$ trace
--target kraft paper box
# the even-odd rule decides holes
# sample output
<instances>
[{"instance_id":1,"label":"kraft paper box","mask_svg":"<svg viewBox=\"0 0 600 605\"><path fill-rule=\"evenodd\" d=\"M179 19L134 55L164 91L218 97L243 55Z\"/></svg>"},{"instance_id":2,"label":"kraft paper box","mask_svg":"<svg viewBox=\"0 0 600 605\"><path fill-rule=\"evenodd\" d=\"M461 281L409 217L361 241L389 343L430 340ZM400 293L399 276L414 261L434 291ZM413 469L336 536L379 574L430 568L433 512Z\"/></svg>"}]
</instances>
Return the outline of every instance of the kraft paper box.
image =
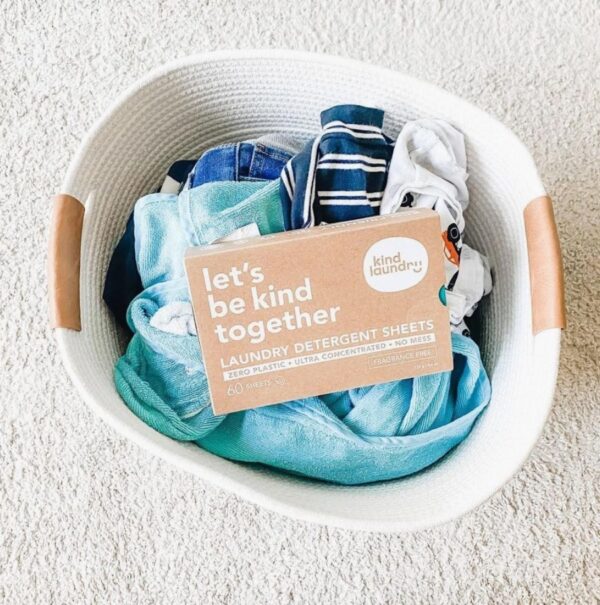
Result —
<instances>
[{"instance_id":1,"label":"kraft paper box","mask_svg":"<svg viewBox=\"0 0 600 605\"><path fill-rule=\"evenodd\" d=\"M444 304L444 255L438 214L430 210L413 209L391 215L213 245L205 248L191 248L186 255L185 264L214 411L219 414L453 369L448 312Z\"/></svg>"}]
</instances>

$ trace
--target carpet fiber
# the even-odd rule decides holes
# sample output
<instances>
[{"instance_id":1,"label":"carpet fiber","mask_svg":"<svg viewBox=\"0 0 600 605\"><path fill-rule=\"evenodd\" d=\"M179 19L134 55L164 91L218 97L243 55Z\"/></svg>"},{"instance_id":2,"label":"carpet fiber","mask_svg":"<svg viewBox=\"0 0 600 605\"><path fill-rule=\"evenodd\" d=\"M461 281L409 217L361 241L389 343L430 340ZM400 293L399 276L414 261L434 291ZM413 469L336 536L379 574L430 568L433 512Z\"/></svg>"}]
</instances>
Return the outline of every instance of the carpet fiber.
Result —
<instances>
[{"instance_id":1,"label":"carpet fiber","mask_svg":"<svg viewBox=\"0 0 600 605\"><path fill-rule=\"evenodd\" d=\"M279 2L204 1L120 2L0 0L0 142L0 571L0 603L346 603L591 603L600 600L600 443L600 369L599 365L600 245L600 44L600 5L594 0L512 2L473 0L406 2L347 0ZM565 260L570 327L565 336L556 403L542 437L522 471L496 496L460 521L413 535L360 534L303 524L260 509L174 469L118 436L88 410L64 372L47 324L45 264L51 193L56 192L82 136L118 93L156 65L192 53L224 47L291 47L344 55L395 68L443 86L503 120L529 146L555 204Z\"/></svg>"}]
</instances>

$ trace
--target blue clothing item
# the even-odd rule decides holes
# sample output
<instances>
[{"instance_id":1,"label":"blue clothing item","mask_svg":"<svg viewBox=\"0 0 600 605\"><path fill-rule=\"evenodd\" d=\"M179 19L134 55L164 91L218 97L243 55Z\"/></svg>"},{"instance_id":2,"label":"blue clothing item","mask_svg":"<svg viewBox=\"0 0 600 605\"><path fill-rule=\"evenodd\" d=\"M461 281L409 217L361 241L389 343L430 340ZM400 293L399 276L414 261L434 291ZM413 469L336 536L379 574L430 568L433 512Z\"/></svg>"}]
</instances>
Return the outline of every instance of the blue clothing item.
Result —
<instances>
[{"instance_id":1,"label":"blue clothing item","mask_svg":"<svg viewBox=\"0 0 600 605\"><path fill-rule=\"evenodd\" d=\"M159 190L159 194L178 194L187 180L187 188L194 188L207 183L219 181L243 181L274 180L278 178L286 162L303 147L304 141L296 136L279 133L272 133L261 137L254 141L223 145L206 151L198 160L180 160L172 164ZM105 281L103 297L109 308L119 323L126 327L126 311L129 304L142 290L140 277L135 264L135 233L132 215L127 222L125 231L111 258Z\"/></svg>"},{"instance_id":2,"label":"blue clothing item","mask_svg":"<svg viewBox=\"0 0 600 605\"><path fill-rule=\"evenodd\" d=\"M285 166L281 174L281 196L286 229L296 229L309 227L323 223L331 223L374 216L378 214L387 179L389 164L393 151L392 142L382 132L384 114L382 110L353 105L339 105L331 108L321 113L322 132Z\"/></svg>"},{"instance_id":3,"label":"blue clothing item","mask_svg":"<svg viewBox=\"0 0 600 605\"><path fill-rule=\"evenodd\" d=\"M261 143L241 142L241 143L225 145L214 148L204 153L195 166L190 176L190 187L193 188L209 182L220 181L267 180L277 179L286 163L290 160L293 154L286 151L268 147Z\"/></svg>"},{"instance_id":4,"label":"blue clothing item","mask_svg":"<svg viewBox=\"0 0 600 605\"><path fill-rule=\"evenodd\" d=\"M138 271L144 288L163 282L185 276L183 260L186 249L191 246L207 245L228 236L240 228L254 224L261 235L283 231L284 227L279 198L279 181L236 182L224 181L205 184L196 188L182 191L179 195L151 194L137 201L134 212L135 234L135 254Z\"/></svg>"},{"instance_id":5,"label":"blue clothing item","mask_svg":"<svg viewBox=\"0 0 600 605\"><path fill-rule=\"evenodd\" d=\"M144 289L137 268L135 256L134 229L133 212L128 219L125 231L113 253L108 268L103 293L103 298L116 319L122 326L127 329L126 315L129 304Z\"/></svg>"},{"instance_id":6,"label":"blue clothing item","mask_svg":"<svg viewBox=\"0 0 600 605\"><path fill-rule=\"evenodd\" d=\"M141 279L137 269L135 258L134 212L132 212L127 221L125 230L111 257L107 271L103 292L103 298L118 323L128 330L126 318L127 309L132 300L143 291ZM178 193L196 163L196 160L178 160L171 165L159 190L161 194Z\"/></svg>"},{"instance_id":7,"label":"blue clothing item","mask_svg":"<svg viewBox=\"0 0 600 605\"><path fill-rule=\"evenodd\" d=\"M154 312L171 302L189 300L185 278L151 286L131 304L128 317L134 336L125 354L115 367L115 385L128 407L145 422L160 432L178 440L193 441L212 453L237 461L261 463L297 474L343 484L358 484L396 478L417 472L435 462L463 440L490 399L490 383L481 362L478 347L473 341L458 334L451 335L455 366L454 371L377 385L220 416L212 413L201 351L196 335L174 335L155 328L150 323Z\"/></svg>"},{"instance_id":8,"label":"blue clothing item","mask_svg":"<svg viewBox=\"0 0 600 605\"><path fill-rule=\"evenodd\" d=\"M127 318L134 335L128 346L126 353L117 363L115 370L115 380L122 398L131 404L131 409L143 420L152 426L155 421L156 409L161 409L169 420L163 427L163 433L177 439L183 439L187 431L191 440L208 433L225 417L215 417L210 406L210 396L197 336L179 337L154 328L150 324L151 317L162 307L170 302L190 299L185 278L175 282L155 284L133 301L128 310Z\"/></svg>"}]
</instances>

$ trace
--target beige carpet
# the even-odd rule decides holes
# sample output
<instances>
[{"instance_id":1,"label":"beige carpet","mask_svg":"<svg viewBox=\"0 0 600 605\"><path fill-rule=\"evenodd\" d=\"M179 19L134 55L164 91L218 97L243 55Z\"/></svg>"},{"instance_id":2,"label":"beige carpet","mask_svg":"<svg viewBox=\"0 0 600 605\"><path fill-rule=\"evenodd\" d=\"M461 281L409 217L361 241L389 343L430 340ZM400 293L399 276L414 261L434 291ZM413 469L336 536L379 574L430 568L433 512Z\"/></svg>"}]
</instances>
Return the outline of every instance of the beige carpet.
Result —
<instances>
[{"instance_id":1,"label":"beige carpet","mask_svg":"<svg viewBox=\"0 0 600 605\"><path fill-rule=\"evenodd\" d=\"M0 603L8 603L488 603L592 603L600 600L600 352L600 199L600 5L596 0L395 2L355 0L313 2L151 1L0 0L0 411ZM345 55L396 68L433 82L473 102L506 122L530 147L555 204L565 258L570 318L554 410L543 436L523 470L498 495L459 522L414 535L385 536L353 533L298 523L249 505L174 469L119 437L87 409L64 373L47 326L45 267L49 204L85 131L121 90L160 63L195 52L223 47L292 47Z\"/></svg>"}]
</instances>

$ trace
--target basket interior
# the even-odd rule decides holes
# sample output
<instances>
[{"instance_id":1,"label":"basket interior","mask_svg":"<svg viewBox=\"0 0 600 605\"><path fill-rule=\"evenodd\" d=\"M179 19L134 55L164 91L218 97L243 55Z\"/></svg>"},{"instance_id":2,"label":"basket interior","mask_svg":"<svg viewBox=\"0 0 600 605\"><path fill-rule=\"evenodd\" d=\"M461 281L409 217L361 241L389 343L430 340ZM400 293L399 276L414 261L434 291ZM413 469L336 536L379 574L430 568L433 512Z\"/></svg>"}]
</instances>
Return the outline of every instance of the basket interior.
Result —
<instances>
[{"instance_id":1,"label":"basket interior","mask_svg":"<svg viewBox=\"0 0 600 605\"><path fill-rule=\"evenodd\" d=\"M344 520L412 527L427 525L465 511L495 491L521 463L534 442L547 411L548 402L532 393L531 376L535 370L531 324L527 258L522 213L525 203L544 192L530 157L515 137L502 125L463 101L433 87L395 73L357 63L303 55L259 54L210 56L190 60L154 75L121 99L93 131L73 163L63 189L86 204L81 271L82 333L61 331L62 349L74 380L90 404L123 433L175 463L255 501L298 516L344 524ZM244 139L275 131L313 133L319 129L319 111L337 103L357 103L379 106L386 111L385 132L394 137L406 120L418 117L438 117L446 119L466 134L471 203L466 215L466 240L490 258L494 276L494 291L481 306L476 333L493 386L493 400L467 440L436 465L412 477L369 486L339 487L221 460L193 445L178 443L152 431L128 411L113 387L113 367L125 344L100 296L109 259L136 199L156 188L173 160L195 157L216 144Z\"/></svg>"}]
</instances>

